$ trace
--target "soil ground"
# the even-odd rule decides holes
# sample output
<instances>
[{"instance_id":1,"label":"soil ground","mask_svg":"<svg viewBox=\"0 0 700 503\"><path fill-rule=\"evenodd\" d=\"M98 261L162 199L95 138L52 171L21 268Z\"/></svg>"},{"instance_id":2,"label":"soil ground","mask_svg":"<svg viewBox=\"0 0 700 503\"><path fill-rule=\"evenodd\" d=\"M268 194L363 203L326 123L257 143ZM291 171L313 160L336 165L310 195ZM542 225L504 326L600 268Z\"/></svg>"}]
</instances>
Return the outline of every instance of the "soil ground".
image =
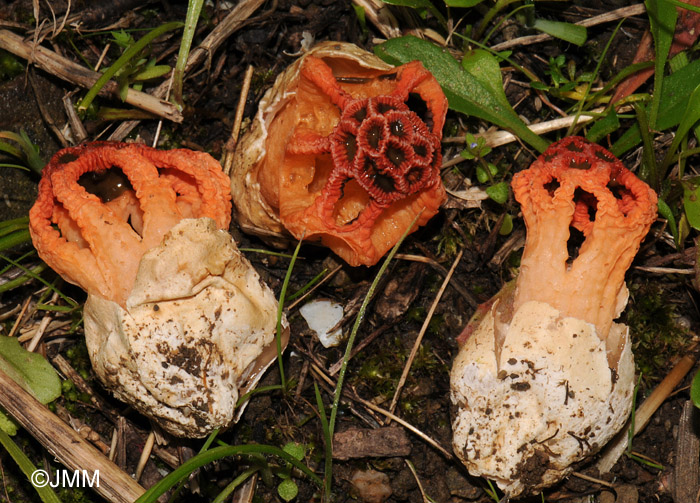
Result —
<instances>
[{"instance_id":1,"label":"soil ground","mask_svg":"<svg viewBox=\"0 0 700 503\"><path fill-rule=\"evenodd\" d=\"M458 251L464 252L435 311L397 408L397 414L451 452L449 369L457 348L456 339L479 303L485 302L516 274L520 251L510 238L523 235L525 229L512 196L503 206L486 200L479 208L464 208L453 198L429 225L408 237L401 249L404 257L391 262L355 341L376 337L349 362L346 385L352 394L380 406L388 406L405 363L438 290ZM181 124L163 123L159 146L202 149L221 159L232 125L245 69L252 63L255 67L252 89L246 102L244 127L255 114L258 102L277 74L295 60L303 39L349 41L371 51L374 37L382 37L373 24L362 25L348 0L280 0L261 9L214 53L206 68L185 80L185 121ZM639 369L644 370L637 401L642 400L690 348L700 325L697 291L690 275L648 272L639 267L654 265L687 270L695 267L695 246L690 238L679 252L662 237L662 223L657 221L627 277L632 299L623 318L632 328ZM272 391L252 398L239 424L218 438L232 445L253 442L282 446L291 441L307 446L304 462L322 474L324 443L314 395L314 380L324 391L324 402L331 402L328 385L311 370L313 364L325 369L342 358L342 348L324 349L295 309L289 312L292 338L284 359L286 375L298 383L287 396ZM679 423L694 370L682 381L633 442L633 451L650 462L623 456L610 473L600 477L588 463L577 470L593 479L572 476L531 501L667 502L686 503L672 482L687 465L678 465ZM337 503L361 498L351 481L361 473L382 473L378 486L391 488L387 502L421 502L425 495L438 502L490 501L487 482L469 476L463 466L412 434L401 429L398 448L371 441L391 455L333 461L333 490ZM61 98L76 88L40 70L23 67L18 73L7 72L0 82L0 130L25 131L46 160L61 147L48 122L62 128L67 119ZM148 420L114 400L93 377L80 331L48 333L42 349L50 358L64 354L97 395L126 418L123 436L128 447L116 461L132 474L149 429ZM341 266L340 272L315 292L315 297L332 299L347 307L360 303L379 266L351 268L324 248L303 246L288 290L295 293L323 270ZM516 47L513 58L545 80L549 60L562 54L581 71L593 69L613 31L612 23L591 28L588 42L581 47L552 41ZM166 21L185 19L186 2L127 2L115 2L105 20L92 18L84 27L98 29L119 19L125 28L152 28ZM34 199L37 179L26 172L0 167L0 220L25 216ZM242 460L227 459L208 466L192 476L175 501L209 501L242 470ZM73 389L57 401L56 410L62 417L88 424L102 444L109 446L114 428L113 418ZM600 81L606 82L629 63L648 21L644 15L630 18L616 36L600 68ZM507 94L519 114L532 123L555 118L557 113L520 81L527 80L511 69L506 72ZM150 460L140 482L147 487L169 471L168 460L185 459L197 452L203 442L169 439ZM5 450L0 453L0 502L38 501L37 496ZM627 5L627 1L538 4L540 15L573 22ZM110 36L81 37L69 30L49 45L77 60L76 51L93 64ZM337 432L377 428L385 419L351 398L340 405ZM287 259L261 253L249 253L250 260L273 290L279 294L288 264ZM0 2L0 23L22 34L32 27L32 1ZM495 149L491 159L515 173L533 161L532 153L516 144ZM52 457L30 435L20 432L15 440L37 465L55 466ZM449 111L445 136L457 136L489 125ZM9 312L38 289L33 282L0 297L0 313ZM225 15L226 1L208 5L195 44ZM447 187L456 187L463 176L474 178L475 164L466 161L443 173ZM319 488L297 473L292 474L300 489L296 501L320 501ZM258 480L253 501L279 501L276 480ZM132 135L149 144L157 133L157 120L141 121ZM231 230L241 248L269 248L258 238L244 234L233 224ZM493 43L528 33L520 24L506 23L494 36ZM91 140L115 124L90 116L84 121ZM174 38L153 45L153 53L172 66ZM62 501L97 501L98 496L88 491L63 491ZM400 25L411 26L421 22L413 11L396 9ZM514 230L505 237L498 233L502 214L514 215ZM463 145L444 144L443 159L454 159ZM279 384L279 372L273 365L260 385ZM463 25L477 23L484 9L467 12ZM91 2L73 2L72 12L87 15ZM81 302L85 296L79 289L66 285L64 291ZM64 2L49 2L59 17L65 10ZM406 259L408 254L425 257L432 266ZM629 168L636 168L639 160L631 156L623 160ZM347 335L354 318L348 316L342 328ZM5 335L17 317L4 319ZM39 323L40 315L35 313L24 324ZM567 102L555 99L554 106L565 107ZM42 17L50 16L41 3Z\"/></svg>"}]
</instances>

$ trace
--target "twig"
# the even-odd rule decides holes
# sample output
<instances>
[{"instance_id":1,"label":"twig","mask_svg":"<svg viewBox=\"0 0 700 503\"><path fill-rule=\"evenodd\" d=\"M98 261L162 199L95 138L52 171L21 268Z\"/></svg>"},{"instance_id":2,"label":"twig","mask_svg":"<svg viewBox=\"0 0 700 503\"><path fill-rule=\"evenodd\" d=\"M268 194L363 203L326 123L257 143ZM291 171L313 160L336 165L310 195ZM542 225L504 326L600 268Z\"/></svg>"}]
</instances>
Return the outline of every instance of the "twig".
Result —
<instances>
[{"instance_id":1,"label":"twig","mask_svg":"<svg viewBox=\"0 0 700 503\"><path fill-rule=\"evenodd\" d=\"M411 352L407 360L397 386L388 411L394 413L397 403L411 367L422 341L424 335L427 330L434 313L453 274L463 255L463 250L460 250L456 257L441 286L434 299L412 348Z\"/></svg>"},{"instance_id":2,"label":"twig","mask_svg":"<svg viewBox=\"0 0 700 503\"><path fill-rule=\"evenodd\" d=\"M684 269L664 267L640 266L635 266L634 269L654 274L672 274L693 275L697 272L693 269Z\"/></svg>"},{"instance_id":3,"label":"twig","mask_svg":"<svg viewBox=\"0 0 700 503\"><path fill-rule=\"evenodd\" d=\"M248 19L262 4L264 0L243 0L237 4L235 8L215 27L199 46L192 50L188 59L185 69L185 73L189 73L194 67L202 63L206 57L214 53L218 47Z\"/></svg>"},{"instance_id":4,"label":"twig","mask_svg":"<svg viewBox=\"0 0 700 503\"><path fill-rule=\"evenodd\" d=\"M43 46L36 46L23 40L20 36L3 29L0 33L0 48L5 50L32 63L47 72L73 84L89 89L100 78L100 74L84 67L66 58ZM125 101L129 104L175 122L182 122L183 117L180 111L172 104L145 93L129 89ZM99 94L119 97L118 83L111 81L104 86Z\"/></svg>"},{"instance_id":5,"label":"twig","mask_svg":"<svg viewBox=\"0 0 700 503\"><path fill-rule=\"evenodd\" d=\"M561 129L568 128L572 123L583 124L594 120L602 114L606 112L606 108L601 107L590 111L582 113L580 116L569 116L548 121L534 124L528 126L531 131L539 135ZM477 138L485 138L487 146L495 147L514 142L519 139L510 132L502 130L490 131L473 135ZM465 160L461 155L458 155L443 163L441 169L453 166ZM464 143L464 136L443 138L443 143ZM629 111L629 107L619 110L619 112Z\"/></svg>"},{"instance_id":6,"label":"twig","mask_svg":"<svg viewBox=\"0 0 700 503\"><path fill-rule=\"evenodd\" d=\"M393 325L385 324L375 330L354 347L348 358L349 361L362 351L367 346L386 330ZM344 358L342 357L327 370L330 376L336 375L342 366Z\"/></svg>"},{"instance_id":7,"label":"twig","mask_svg":"<svg viewBox=\"0 0 700 503\"><path fill-rule=\"evenodd\" d=\"M147 438L136 468L135 475L135 479L138 481L141 477L142 474L149 459L154 446L155 438L155 433L151 430Z\"/></svg>"},{"instance_id":8,"label":"twig","mask_svg":"<svg viewBox=\"0 0 700 503\"><path fill-rule=\"evenodd\" d=\"M37 330L29 343L26 348L28 352L33 352L36 348L41 340L48 326L51 321L51 316L47 314L42 319Z\"/></svg>"},{"instance_id":9,"label":"twig","mask_svg":"<svg viewBox=\"0 0 700 503\"><path fill-rule=\"evenodd\" d=\"M594 483L605 487L614 488L614 484L598 478L592 477L588 475L578 472L572 472L571 475L586 481Z\"/></svg>"},{"instance_id":10,"label":"twig","mask_svg":"<svg viewBox=\"0 0 700 503\"><path fill-rule=\"evenodd\" d=\"M296 306L304 300L322 285L335 276L335 274L343 268L342 264L337 266L324 277L314 285L306 292L300 297L291 303L286 309L287 312L291 312Z\"/></svg>"},{"instance_id":11,"label":"twig","mask_svg":"<svg viewBox=\"0 0 700 503\"><path fill-rule=\"evenodd\" d=\"M246 71L243 82L240 94L233 125L230 137L225 146L225 155L223 171L227 175L229 175L232 167L233 159L233 153L238 142L245 106L251 83L254 69L253 65L249 65Z\"/></svg>"},{"instance_id":12,"label":"twig","mask_svg":"<svg viewBox=\"0 0 700 503\"><path fill-rule=\"evenodd\" d=\"M88 136L87 132L82 122L78 116L73 105L72 94L68 93L62 98L64 109L68 118L74 142L76 144L83 142Z\"/></svg>"},{"instance_id":13,"label":"twig","mask_svg":"<svg viewBox=\"0 0 700 503\"><path fill-rule=\"evenodd\" d=\"M695 358L687 354L683 356L663 380L634 412L634 428L633 435L635 435L645 427L655 412L695 364ZM601 474L609 472L627 447L628 441L628 432L631 422L631 418L623 428L604 449L602 454L596 465Z\"/></svg>"},{"instance_id":14,"label":"twig","mask_svg":"<svg viewBox=\"0 0 700 503\"><path fill-rule=\"evenodd\" d=\"M24 302L8 336L13 337L16 333L20 326L20 323L28 307L31 300L31 296L29 296Z\"/></svg>"},{"instance_id":15,"label":"twig","mask_svg":"<svg viewBox=\"0 0 700 503\"><path fill-rule=\"evenodd\" d=\"M448 460L456 460L454 455L435 440L417 428L401 418L386 410L374 404L359 397L355 391L351 394L347 391L343 391L342 395L348 400L357 402L366 408L370 410L378 413L401 425L441 452ZM315 374L319 376L331 386L336 387L335 381L331 378L316 364L312 362L311 367Z\"/></svg>"},{"instance_id":16,"label":"twig","mask_svg":"<svg viewBox=\"0 0 700 503\"><path fill-rule=\"evenodd\" d=\"M575 24L586 27L589 27L617 20L623 18L642 14L647 11L645 5L643 3L617 9L600 15L585 19ZM521 45L528 45L548 40L553 36L546 34L539 34L536 35L520 37L489 47L494 51L500 51Z\"/></svg>"},{"instance_id":17,"label":"twig","mask_svg":"<svg viewBox=\"0 0 700 503\"><path fill-rule=\"evenodd\" d=\"M94 490L112 503L132 503L146 491L126 473L120 469L97 449L86 441L76 432L57 417L20 386L4 372L0 369L0 405L21 425L47 449L60 463L73 470L86 470L93 473L99 471L99 487L95 486Z\"/></svg>"},{"instance_id":18,"label":"twig","mask_svg":"<svg viewBox=\"0 0 700 503\"><path fill-rule=\"evenodd\" d=\"M402 33L397 20L389 9L387 4L378 0L353 0L353 4L362 8L368 20L377 27L382 34L388 39L400 37Z\"/></svg>"}]
</instances>

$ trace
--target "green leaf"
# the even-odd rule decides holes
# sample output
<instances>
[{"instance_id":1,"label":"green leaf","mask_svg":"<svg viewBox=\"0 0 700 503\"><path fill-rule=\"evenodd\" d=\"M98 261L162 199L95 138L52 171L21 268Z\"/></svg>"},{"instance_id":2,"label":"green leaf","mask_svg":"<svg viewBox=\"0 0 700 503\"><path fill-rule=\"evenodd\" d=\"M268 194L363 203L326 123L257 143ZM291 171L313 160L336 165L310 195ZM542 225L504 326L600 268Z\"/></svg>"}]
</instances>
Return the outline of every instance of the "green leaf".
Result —
<instances>
[{"instance_id":1,"label":"green leaf","mask_svg":"<svg viewBox=\"0 0 700 503\"><path fill-rule=\"evenodd\" d=\"M286 479L281 482L278 486L277 490L279 495L284 501L288 502L292 500L297 497L298 491L298 486L294 481L290 479Z\"/></svg>"},{"instance_id":2,"label":"green leaf","mask_svg":"<svg viewBox=\"0 0 700 503\"><path fill-rule=\"evenodd\" d=\"M585 138L594 143L598 143L601 139L619 129L620 125L618 115L614 109L610 109L606 115L596 121L589 130Z\"/></svg>"},{"instance_id":3,"label":"green leaf","mask_svg":"<svg viewBox=\"0 0 700 503\"><path fill-rule=\"evenodd\" d=\"M690 97L700 82L700 60L696 60L681 69L665 78L660 100L660 108L656 126L656 130L663 131L678 125L686 110ZM637 145L642 140L639 127L636 123L612 146L611 151L615 156L620 157L627 151Z\"/></svg>"},{"instance_id":4,"label":"green leaf","mask_svg":"<svg viewBox=\"0 0 700 503\"><path fill-rule=\"evenodd\" d=\"M294 457L294 458L298 460L303 460L306 450L305 445L291 442L283 446L283 450Z\"/></svg>"},{"instance_id":5,"label":"green leaf","mask_svg":"<svg viewBox=\"0 0 700 503\"><path fill-rule=\"evenodd\" d=\"M500 103L506 107L511 107L503 89L503 82L499 62L492 54L485 50L481 49L476 49L466 52L461 62L463 68L470 75L477 79L483 86L488 88L491 93Z\"/></svg>"},{"instance_id":6,"label":"green leaf","mask_svg":"<svg viewBox=\"0 0 700 503\"><path fill-rule=\"evenodd\" d=\"M508 103L503 101L502 93L496 93L488 82L488 78L468 72L452 57L446 49L442 49L430 42L411 36L406 36L389 40L375 47L375 53L385 61L395 65L402 64L415 60L420 60L439 82L448 100L450 108L459 112L486 120L511 131L538 151L542 152L548 147L548 142L531 131L520 119Z\"/></svg>"},{"instance_id":7,"label":"green leaf","mask_svg":"<svg viewBox=\"0 0 700 503\"><path fill-rule=\"evenodd\" d=\"M499 230L499 234L503 236L509 235L512 232L513 228L513 220L511 215L510 214L506 214L501 225L501 227Z\"/></svg>"},{"instance_id":8,"label":"green leaf","mask_svg":"<svg viewBox=\"0 0 700 503\"><path fill-rule=\"evenodd\" d=\"M700 179L696 178L695 179L682 181L683 191L683 204L688 223L692 227L697 230L700 230Z\"/></svg>"},{"instance_id":9,"label":"green leaf","mask_svg":"<svg viewBox=\"0 0 700 503\"><path fill-rule=\"evenodd\" d=\"M446 20L442 13L437 9L430 0L383 0L387 4L408 7L421 11L422 10L428 10L442 25L446 25Z\"/></svg>"},{"instance_id":10,"label":"green leaf","mask_svg":"<svg viewBox=\"0 0 700 503\"><path fill-rule=\"evenodd\" d=\"M507 201L509 192L508 184L505 182L501 182L484 189L491 199L500 204L503 204Z\"/></svg>"},{"instance_id":11,"label":"green leaf","mask_svg":"<svg viewBox=\"0 0 700 503\"><path fill-rule=\"evenodd\" d=\"M547 20L545 19L536 19L532 27L554 37L568 42L581 47L587 40L587 29L583 26L565 22Z\"/></svg>"},{"instance_id":12,"label":"green leaf","mask_svg":"<svg viewBox=\"0 0 700 503\"><path fill-rule=\"evenodd\" d=\"M660 107L660 97L664 81L664 70L674 34L677 17L677 10L665 0L646 0L645 3L650 23L650 30L654 39L655 55L654 94L653 92L651 107L649 114L649 123L652 129L656 129L656 122Z\"/></svg>"},{"instance_id":13,"label":"green leaf","mask_svg":"<svg viewBox=\"0 0 700 503\"><path fill-rule=\"evenodd\" d=\"M43 404L49 403L61 395L61 382L54 368L39 354L30 352L24 349L15 337L0 336L0 369L7 374L24 389L29 392ZM0 410L0 429L11 435L16 433L18 427Z\"/></svg>"},{"instance_id":14,"label":"green leaf","mask_svg":"<svg viewBox=\"0 0 700 503\"><path fill-rule=\"evenodd\" d=\"M663 199L659 198L657 203L658 207L658 213L664 218L668 221L668 226L674 238L674 240L677 246L680 244L678 228L677 226L675 217L671 209L668 205Z\"/></svg>"},{"instance_id":15,"label":"green leaf","mask_svg":"<svg viewBox=\"0 0 700 503\"><path fill-rule=\"evenodd\" d=\"M450 7L464 8L468 8L477 5L484 0L445 0L445 4Z\"/></svg>"},{"instance_id":16,"label":"green leaf","mask_svg":"<svg viewBox=\"0 0 700 503\"><path fill-rule=\"evenodd\" d=\"M690 395L691 399L696 407L700 408L700 370L693 379L691 386Z\"/></svg>"},{"instance_id":17,"label":"green leaf","mask_svg":"<svg viewBox=\"0 0 700 503\"><path fill-rule=\"evenodd\" d=\"M688 100L682 117L677 128L672 142L664 157L662 165L661 178L663 179L667 168L672 164L677 150L681 142L686 136L689 131L700 119L700 83L693 91Z\"/></svg>"},{"instance_id":18,"label":"green leaf","mask_svg":"<svg viewBox=\"0 0 700 503\"><path fill-rule=\"evenodd\" d=\"M54 369L42 355L25 350L14 337L0 336L0 368L24 389L32 394L43 404L49 403L59 397L61 393L61 384L60 379Z\"/></svg>"},{"instance_id":19,"label":"green leaf","mask_svg":"<svg viewBox=\"0 0 700 503\"><path fill-rule=\"evenodd\" d=\"M160 77L168 73L171 69L170 65L155 65L144 68L145 69L132 76L133 81L141 81L148 80Z\"/></svg>"}]
</instances>

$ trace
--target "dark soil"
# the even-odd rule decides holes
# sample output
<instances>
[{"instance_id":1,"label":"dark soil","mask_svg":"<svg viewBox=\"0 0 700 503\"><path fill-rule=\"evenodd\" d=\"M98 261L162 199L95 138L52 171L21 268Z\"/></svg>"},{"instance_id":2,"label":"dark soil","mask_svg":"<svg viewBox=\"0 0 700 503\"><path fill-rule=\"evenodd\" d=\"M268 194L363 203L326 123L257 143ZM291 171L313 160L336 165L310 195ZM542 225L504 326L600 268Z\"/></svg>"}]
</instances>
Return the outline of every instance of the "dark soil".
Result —
<instances>
[{"instance_id":1,"label":"dark soil","mask_svg":"<svg viewBox=\"0 0 700 503\"><path fill-rule=\"evenodd\" d=\"M386 421L353 396L386 408L435 295L459 250L464 253L432 319L398 405L396 414L451 452L449 369L457 348L456 339L479 303L486 301L516 274L521 250L508 239L525 231L513 197L504 205L486 201L481 208L464 208L453 198L429 225L408 237L400 252L429 258L436 267L401 259L392 261L357 336L356 346L369 336L376 337L350 361L345 382L350 397L340 405L337 428L356 442L370 442L365 458L333 461L333 492L338 502L360 498L351 481L361 473L380 472L378 487L390 487L388 502L424 502L417 480L433 502L490 501L487 482L470 477L459 462L449 458L406 429L368 436L365 430L381 427ZM220 159L231 130L245 68L252 63L256 68L244 115L246 122L254 116L258 102L277 74L294 60L304 37L352 42L370 50L380 33L370 24L363 28L348 0L280 0L264 7L214 53L207 66L185 80L186 118L182 125L163 123L159 146L201 149ZM323 391L324 404L332 403L332 389L311 370L312 365L327 369L342 358L343 348L324 349L295 310L289 313L292 337L284 359L285 374L297 383L287 395L264 393L251 400L239 424L218 437L230 445L254 442L282 446L291 441L306 445L305 463L322 475L324 442L314 394L314 381ZM689 275L647 272L632 267L626 278L633 296L624 317L634 331L638 365L643 365L638 404L663 378L681 356L687 355L700 325L697 291ZM651 462L622 457L610 474L602 476L606 485L573 476L531 501L674 502L673 478L679 469L676 459L680 413L689 396L689 384L696 367L654 415L648 427L633 441L633 451ZM113 411L125 417L116 462L129 473L133 473L150 426L148 420L113 399L92 376L80 329L67 335L65 330L48 333L41 348L49 358L61 353L84 378L105 407L94 407L84 393L69 391L55 405L60 416L88 424L100 442L109 447L115 426ZM0 131L25 131L46 160L61 147L48 122L62 129L67 119L61 98L76 88L22 62L21 70L0 79ZM84 32L122 20L125 28L151 28L170 20L185 20L186 2L130 2L121 0L106 14L99 11L109 3L72 2L71 12L84 15ZM516 47L513 58L545 81L549 58L562 54L581 71L592 71L612 32L614 22L592 28L584 47L551 42ZM245 460L228 459L211 464L195 473L175 501L210 501L247 465ZM37 178L28 172L0 167L0 220L25 216L34 199ZM696 250L691 235L681 253L661 237L663 222L656 222L634 265L686 269L694 267ZM360 304L379 267L345 267L314 294L348 306ZM601 82L606 82L629 63L647 23L645 15L628 19L601 64ZM147 487L200 449L203 441L167 439L151 458L140 482ZM511 69L506 73L508 98L531 123L558 117L530 88L513 81L528 80ZM36 494L7 452L0 451L0 502L38 501ZM328 250L304 245L288 291L296 292L322 271L343 263ZM76 50L93 65L110 37L106 33L81 38L71 27L49 44L79 62ZM538 4L540 15L573 22L629 4L625 1ZM32 1L0 1L0 23L25 36L32 27ZM279 294L289 260L252 252L248 256L265 281ZM496 148L489 159L515 172L528 166L534 155L517 144ZM57 466L51 455L26 433L14 438L36 465ZM456 136L490 126L450 111L444 136ZM31 283L0 296L0 316L37 292L39 283ZM195 45L225 16L224 1L207 6ZM475 164L467 161L444 173L445 184L454 189L464 176L474 179ZM296 472L291 475L300 487L296 501L321 501L319 488ZM179 36L154 44L152 53L174 66ZM258 481L254 501L279 501L276 479ZM85 122L90 139L104 138L115 125L89 115ZM150 144L157 133L157 120L143 120L130 135ZM231 231L241 247L268 248L264 242L242 233L233 223ZM522 25L506 23L490 43L526 34ZM98 501L94 492L61 493L62 501ZM420 22L414 11L395 9L399 22L408 27ZM510 236L498 235L502 215L514 215L514 229ZM466 11L462 26L478 22L486 7ZM273 365L260 386L279 384L279 370ZM463 145L445 144L444 160L457 156ZM66 284L63 291L82 302L84 293ZM50 2L58 18L66 9L63 1ZM632 154L622 162L634 170L640 161ZM5 336L16 320L15 316L3 319ZM38 324L42 314L33 313L23 324ZM599 476L586 464L577 471L593 477ZM120 102L100 99L98 104L125 108ZM349 332L355 319L348 316L342 330ZM45 4L41 5L41 17L51 19ZM553 98L555 106L567 108L567 102ZM107 58L119 57L113 48Z\"/></svg>"}]
</instances>

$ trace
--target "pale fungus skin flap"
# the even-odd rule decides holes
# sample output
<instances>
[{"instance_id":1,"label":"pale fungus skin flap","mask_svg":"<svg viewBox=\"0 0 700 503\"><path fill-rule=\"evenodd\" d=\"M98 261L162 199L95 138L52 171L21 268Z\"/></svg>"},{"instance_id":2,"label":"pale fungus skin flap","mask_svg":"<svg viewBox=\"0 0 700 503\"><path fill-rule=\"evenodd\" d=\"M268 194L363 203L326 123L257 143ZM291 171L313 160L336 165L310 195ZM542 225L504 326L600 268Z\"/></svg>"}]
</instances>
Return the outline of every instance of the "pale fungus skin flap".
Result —
<instances>
[{"instance_id":1,"label":"pale fungus skin flap","mask_svg":"<svg viewBox=\"0 0 700 503\"><path fill-rule=\"evenodd\" d=\"M94 370L103 383L120 399L156 420L168 432L178 436L203 437L216 428L226 428L236 420L236 404L242 387L250 388L258 379L271 360L269 348L274 348L277 313L277 302L272 291L262 282L258 274L238 250L231 236L225 231L218 229L211 219L184 219L167 233L161 244L145 253L139 265L134 286L123 309L118 303L90 294L84 310L86 341Z\"/></svg>"},{"instance_id":2,"label":"pale fungus skin flap","mask_svg":"<svg viewBox=\"0 0 700 503\"><path fill-rule=\"evenodd\" d=\"M602 340L593 324L564 315L546 303L530 300L519 307L505 331L499 358L496 350L496 326L494 314L500 302L492 306L461 348L454 362L451 377L451 400L457 406L453 426L453 449L472 475L493 479L510 497L536 492L555 483L572 471L572 466L596 452L615 435L624 424L630 412L634 387L634 364L627 326L613 323L609 338ZM622 341L622 347L616 372L609 368L606 341Z\"/></svg>"}]
</instances>

